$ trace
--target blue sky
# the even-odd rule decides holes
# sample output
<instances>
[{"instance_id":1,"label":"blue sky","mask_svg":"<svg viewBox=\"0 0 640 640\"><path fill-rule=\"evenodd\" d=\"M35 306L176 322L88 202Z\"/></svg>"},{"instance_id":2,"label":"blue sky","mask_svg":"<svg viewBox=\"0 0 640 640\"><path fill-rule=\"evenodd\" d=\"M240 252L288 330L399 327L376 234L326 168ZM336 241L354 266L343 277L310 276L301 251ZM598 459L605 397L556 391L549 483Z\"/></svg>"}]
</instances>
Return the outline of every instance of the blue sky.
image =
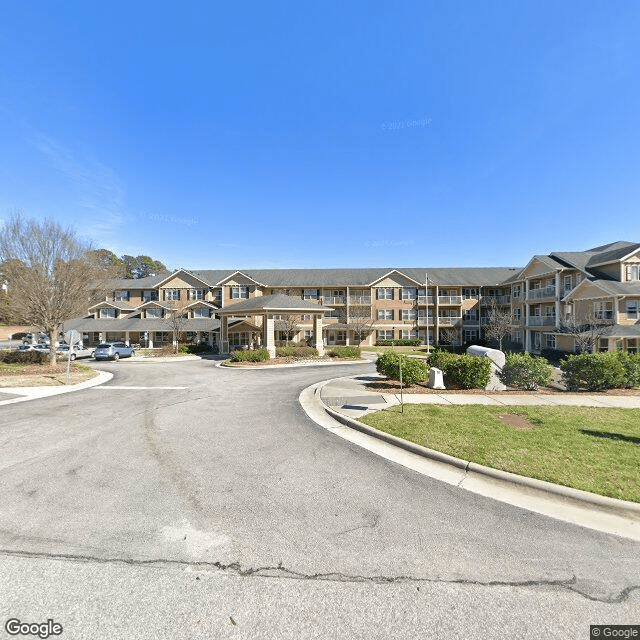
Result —
<instances>
[{"instance_id":1,"label":"blue sky","mask_svg":"<svg viewBox=\"0 0 640 640\"><path fill-rule=\"evenodd\" d=\"M204 268L524 265L533 254L561 250L578 250L620 239L640 241L640 5L637 1L445 0L418 2L128 3L4 1L0 37L0 216L18 208L28 217L53 217L118 254L149 254L171 267Z\"/></svg>"}]
</instances>

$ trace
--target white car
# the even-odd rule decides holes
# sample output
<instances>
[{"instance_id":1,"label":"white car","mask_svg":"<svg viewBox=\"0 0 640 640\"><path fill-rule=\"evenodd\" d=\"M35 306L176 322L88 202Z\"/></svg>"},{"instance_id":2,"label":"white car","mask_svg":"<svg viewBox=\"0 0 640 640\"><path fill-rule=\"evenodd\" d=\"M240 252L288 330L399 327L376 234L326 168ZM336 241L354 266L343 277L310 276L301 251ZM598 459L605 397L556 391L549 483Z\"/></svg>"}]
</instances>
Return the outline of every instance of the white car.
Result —
<instances>
[{"instance_id":1,"label":"white car","mask_svg":"<svg viewBox=\"0 0 640 640\"><path fill-rule=\"evenodd\" d=\"M93 349L86 348L81 345L74 345L70 354L68 345L61 345L56 349L56 353L60 356L64 358L68 358L72 361L78 358L88 358L93 356Z\"/></svg>"}]
</instances>

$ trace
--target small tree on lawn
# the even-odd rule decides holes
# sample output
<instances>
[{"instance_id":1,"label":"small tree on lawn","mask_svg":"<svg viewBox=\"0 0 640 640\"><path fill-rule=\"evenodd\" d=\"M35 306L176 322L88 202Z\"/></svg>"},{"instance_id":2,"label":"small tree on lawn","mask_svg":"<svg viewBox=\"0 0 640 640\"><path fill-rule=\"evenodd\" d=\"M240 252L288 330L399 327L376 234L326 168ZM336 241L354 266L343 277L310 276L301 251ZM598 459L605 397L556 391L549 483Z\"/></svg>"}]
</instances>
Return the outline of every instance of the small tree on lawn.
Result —
<instances>
[{"instance_id":1,"label":"small tree on lawn","mask_svg":"<svg viewBox=\"0 0 640 640\"><path fill-rule=\"evenodd\" d=\"M77 238L74 230L70 227L64 227L50 219L25 219L18 211L0 229L0 258L1 270L8 284L7 310L16 321L40 328L48 334L50 339L50 365L56 365L56 343L63 323L73 318L85 315L92 299L107 291L108 281L114 274L100 265L92 253L90 244Z\"/></svg>"},{"instance_id":2,"label":"small tree on lawn","mask_svg":"<svg viewBox=\"0 0 640 640\"><path fill-rule=\"evenodd\" d=\"M294 336L298 334L301 330L299 323L301 319L299 315L290 314L282 315L282 319L277 321L277 326L279 331L285 334L287 345L292 340Z\"/></svg>"},{"instance_id":3,"label":"small tree on lawn","mask_svg":"<svg viewBox=\"0 0 640 640\"><path fill-rule=\"evenodd\" d=\"M174 349L174 353L178 354L179 346L179 340L180 334L184 333L188 324L188 311L175 302L173 301L165 301L164 304L168 307L165 311L163 322L168 329L172 333L172 337Z\"/></svg>"},{"instance_id":4,"label":"small tree on lawn","mask_svg":"<svg viewBox=\"0 0 640 640\"><path fill-rule=\"evenodd\" d=\"M459 343L459 334L457 330L452 328L449 328L440 330L440 342L447 345L454 346Z\"/></svg>"},{"instance_id":5,"label":"small tree on lawn","mask_svg":"<svg viewBox=\"0 0 640 640\"><path fill-rule=\"evenodd\" d=\"M582 322L577 322L574 314L567 315L560 325L559 332L569 335L573 338L576 353L590 353L594 352L600 338L604 336L608 331L609 327L613 324L613 320L598 317L593 311L583 317Z\"/></svg>"},{"instance_id":6,"label":"small tree on lawn","mask_svg":"<svg viewBox=\"0 0 640 640\"><path fill-rule=\"evenodd\" d=\"M510 334L513 317L510 309L499 306L494 298L492 299L488 309L487 322L484 326L485 339L494 340L498 343L499 350L502 350L505 337Z\"/></svg>"}]
</instances>

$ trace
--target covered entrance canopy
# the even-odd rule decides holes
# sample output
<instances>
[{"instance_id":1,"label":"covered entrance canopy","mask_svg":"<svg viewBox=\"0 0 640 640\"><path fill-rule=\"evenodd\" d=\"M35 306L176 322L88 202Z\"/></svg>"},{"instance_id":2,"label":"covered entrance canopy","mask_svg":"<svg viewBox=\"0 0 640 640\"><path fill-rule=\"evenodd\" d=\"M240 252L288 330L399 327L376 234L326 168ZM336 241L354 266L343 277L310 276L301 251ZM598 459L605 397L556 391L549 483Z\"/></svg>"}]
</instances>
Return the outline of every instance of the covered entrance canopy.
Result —
<instances>
[{"instance_id":1,"label":"covered entrance canopy","mask_svg":"<svg viewBox=\"0 0 640 640\"><path fill-rule=\"evenodd\" d=\"M258 316L262 317L263 345L268 351L271 357L275 357L275 325L277 321L273 316L299 314L311 315L313 321L315 346L320 355L324 355L324 349L322 337L322 320L325 312L334 309L309 301L279 293L266 296L258 296L220 309L216 312L222 320L221 337L222 345L228 345L229 322L230 318Z\"/></svg>"}]
</instances>

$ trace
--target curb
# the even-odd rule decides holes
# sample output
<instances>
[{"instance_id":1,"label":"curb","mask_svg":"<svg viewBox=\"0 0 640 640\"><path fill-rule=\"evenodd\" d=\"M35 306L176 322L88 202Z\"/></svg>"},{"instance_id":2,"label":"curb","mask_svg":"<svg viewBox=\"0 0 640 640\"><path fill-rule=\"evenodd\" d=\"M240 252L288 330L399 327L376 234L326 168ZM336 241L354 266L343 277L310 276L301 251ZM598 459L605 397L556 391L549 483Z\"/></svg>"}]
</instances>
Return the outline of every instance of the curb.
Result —
<instances>
[{"instance_id":1,"label":"curb","mask_svg":"<svg viewBox=\"0 0 640 640\"><path fill-rule=\"evenodd\" d=\"M0 406L49 397L81 390L104 384L113 378L113 374L109 372L96 370L98 375L91 379L74 385L65 386L37 387L3 387L2 390L6 390L9 393L20 394L22 397L0 401Z\"/></svg>"},{"instance_id":2,"label":"curb","mask_svg":"<svg viewBox=\"0 0 640 640\"><path fill-rule=\"evenodd\" d=\"M386 459L391 460L422 474L475 493L551 517L608 533L640 541L640 504L608 497L491 468L435 451L378 430L329 408L321 398L321 389L333 379L309 386L300 393L299 400L308 416L320 426ZM321 413L335 423L332 427L322 420ZM309 403L317 403L318 407L314 413L309 407ZM365 436L351 437L348 432L358 432Z\"/></svg>"},{"instance_id":3,"label":"curb","mask_svg":"<svg viewBox=\"0 0 640 640\"><path fill-rule=\"evenodd\" d=\"M361 359L356 361L324 362L316 362L310 361L304 364L302 363L298 364L292 363L288 364L268 365L246 367L240 366L231 366L227 364L227 360L220 362L214 366L228 368L234 370L263 370L268 369L273 370L282 368L305 367L333 366L346 365L355 365L370 364L371 361L365 359Z\"/></svg>"}]
</instances>

